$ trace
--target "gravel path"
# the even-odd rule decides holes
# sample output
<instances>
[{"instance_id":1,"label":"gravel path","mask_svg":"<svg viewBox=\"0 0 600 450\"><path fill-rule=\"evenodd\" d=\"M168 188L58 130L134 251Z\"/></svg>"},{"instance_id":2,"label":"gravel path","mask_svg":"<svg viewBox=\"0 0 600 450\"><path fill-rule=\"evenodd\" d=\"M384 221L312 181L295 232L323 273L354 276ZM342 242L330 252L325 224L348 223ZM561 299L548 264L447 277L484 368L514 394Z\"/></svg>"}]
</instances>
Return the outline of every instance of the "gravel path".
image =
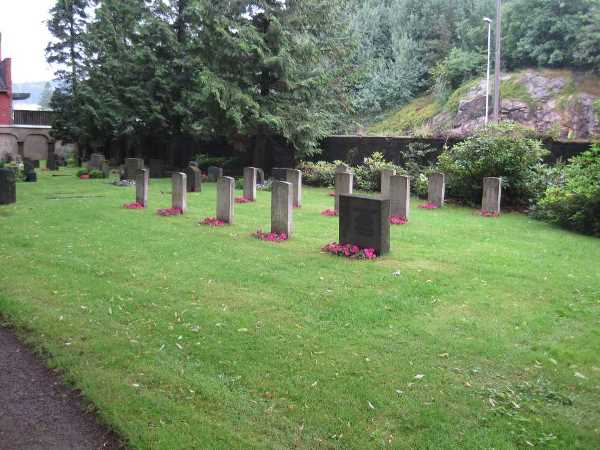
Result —
<instances>
[{"instance_id":1,"label":"gravel path","mask_svg":"<svg viewBox=\"0 0 600 450\"><path fill-rule=\"evenodd\" d=\"M65 386L56 375L51 371L26 347L19 342L11 331L0 326L0 450L92 450L101 449L114 450L124 448L115 435L99 424L93 414L85 413L77 392Z\"/></svg>"}]
</instances>

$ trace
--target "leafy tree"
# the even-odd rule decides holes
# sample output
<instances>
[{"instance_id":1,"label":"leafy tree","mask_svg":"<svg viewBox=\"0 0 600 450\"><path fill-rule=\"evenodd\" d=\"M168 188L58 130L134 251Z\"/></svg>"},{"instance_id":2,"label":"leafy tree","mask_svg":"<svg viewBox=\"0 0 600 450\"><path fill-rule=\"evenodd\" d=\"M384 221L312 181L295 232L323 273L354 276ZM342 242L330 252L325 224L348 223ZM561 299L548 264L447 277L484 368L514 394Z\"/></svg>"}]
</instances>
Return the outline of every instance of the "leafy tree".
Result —
<instances>
[{"instance_id":1,"label":"leafy tree","mask_svg":"<svg viewBox=\"0 0 600 450\"><path fill-rule=\"evenodd\" d=\"M42 109L46 109L50 108L50 104L53 90L50 82L47 82L45 85L43 90L41 94L39 104Z\"/></svg>"}]
</instances>

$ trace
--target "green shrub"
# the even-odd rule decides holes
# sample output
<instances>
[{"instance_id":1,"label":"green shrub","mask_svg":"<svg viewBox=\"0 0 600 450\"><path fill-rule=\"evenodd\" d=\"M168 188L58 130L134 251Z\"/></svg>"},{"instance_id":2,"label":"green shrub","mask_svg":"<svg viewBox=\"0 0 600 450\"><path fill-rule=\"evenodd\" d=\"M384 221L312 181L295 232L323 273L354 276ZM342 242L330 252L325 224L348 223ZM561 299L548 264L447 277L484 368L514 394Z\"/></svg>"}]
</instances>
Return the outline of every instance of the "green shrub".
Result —
<instances>
[{"instance_id":1,"label":"green shrub","mask_svg":"<svg viewBox=\"0 0 600 450\"><path fill-rule=\"evenodd\" d=\"M76 173L76 177L78 178L83 175L89 174L89 170L86 168L81 168L83 169L79 169Z\"/></svg>"},{"instance_id":2,"label":"green shrub","mask_svg":"<svg viewBox=\"0 0 600 450\"><path fill-rule=\"evenodd\" d=\"M298 168L303 172L303 181L305 184L319 187L332 187L335 183L335 172L336 164L323 161L320 161L315 163L311 162L301 162Z\"/></svg>"},{"instance_id":3,"label":"green shrub","mask_svg":"<svg viewBox=\"0 0 600 450\"><path fill-rule=\"evenodd\" d=\"M389 169L396 170L396 174L405 174L406 172L400 167L386 161L383 154L379 152L375 152L369 157L365 158L363 164L353 168L354 176L354 184L358 190L369 191L376 191L379 187L380 171L383 169Z\"/></svg>"},{"instance_id":4,"label":"green shrub","mask_svg":"<svg viewBox=\"0 0 600 450\"><path fill-rule=\"evenodd\" d=\"M503 177L503 204L517 206L525 205L536 196L531 182L536 175L535 171L548 151L544 149L540 140L536 138L533 132L513 122L507 121L477 130L471 137L449 149L445 149L438 159L438 168L447 175L447 185L448 195L469 204L477 204L481 201L483 177Z\"/></svg>"},{"instance_id":5,"label":"green shrub","mask_svg":"<svg viewBox=\"0 0 600 450\"><path fill-rule=\"evenodd\" d=\"M580 232L600 236L600 146L595 145L588 151L571 159L570 163L563 168L564 179L562 183L548 187L544 194L537 204L533 214L536 218Z\"/></svg>"},{"instance_id":6,"label":"green shrub","mask_svg":"<svg viewBox=\"0 0 600 450\"><path fill-rule=\"evenodd\" d=\"M103 172L96 170L92 170L89 172L90 178L95 179L105 178L104 177Z\"/></svg>"},{"instance_id":7,"label":"green shrub","mask_svg":"<svg viewBox=\"0 0 600 450\"><path fill-rule=\"evenodd\" d=\"M244 179L242 178L235 178L235 189L238 190L243 190L244 188Z\"/></svg>"}]
</instances>

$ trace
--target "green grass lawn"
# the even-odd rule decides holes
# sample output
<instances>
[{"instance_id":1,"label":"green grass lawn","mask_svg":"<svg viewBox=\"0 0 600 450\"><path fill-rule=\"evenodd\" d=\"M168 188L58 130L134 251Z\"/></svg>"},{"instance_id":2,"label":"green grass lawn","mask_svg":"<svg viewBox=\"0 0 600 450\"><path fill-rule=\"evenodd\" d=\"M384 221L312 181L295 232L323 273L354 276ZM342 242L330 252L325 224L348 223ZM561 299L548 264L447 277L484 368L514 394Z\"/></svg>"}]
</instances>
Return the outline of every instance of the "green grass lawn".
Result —
<instances>
[{"instance_id":1,"label":"green grass lawn","mask_svg":"<svg viewBox=\"0 0 600 450\"><path fill-rule=\"evenodd\" d=\"M154 210L170 206L170 180L151 180L148 210L124 210L121 205L135 200L134 188L117 188L101 180L81 180L41 172L38 184L17 184L18 204L0 207L0 315L49 357L49 365L62 369L66 378L98 407L100 416L136 449L343 449L404 448L425 449L600 448L600 240L567 232L514 213L495 219L478 217L470 208L450 207L439 210L412 209L409 225L392 227L392 253L377 261L352 261L320 253L321 246L337 239L337 219L319 216L334 203L326 189L304 188L303 208L294 212L296 232L291 241L278 244L258 241L249 236L260 227L270 228L270 192L259 192L256 204L236 205L236 225L214 229L197 224L215 211L215 184L204 184L202 193L188 194L189 212L182 217L158 217Z\"/></svg>"}]
</instances>

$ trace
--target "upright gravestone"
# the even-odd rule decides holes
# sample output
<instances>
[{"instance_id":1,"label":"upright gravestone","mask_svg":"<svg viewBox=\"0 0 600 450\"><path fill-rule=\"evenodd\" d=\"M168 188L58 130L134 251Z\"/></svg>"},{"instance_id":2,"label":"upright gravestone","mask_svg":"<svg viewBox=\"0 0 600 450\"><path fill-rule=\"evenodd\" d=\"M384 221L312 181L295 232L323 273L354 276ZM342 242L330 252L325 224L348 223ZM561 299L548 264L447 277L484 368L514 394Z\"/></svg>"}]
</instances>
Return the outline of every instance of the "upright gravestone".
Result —
<instances>
[{"instance_id":1,"label":"upright gravestone","mask_svg":"<svg viewBox=\"0 0 600 450\"><path fill-rule=\"evenodd\" d=\"M144 160L140 158L127 158L125 162L125 178L129 180L134 180L137 175L138 170L144 169Z\"/></svg>"},{"instance_id":2,"label":"upright gravestone","mask_svg":"<svg viewBox=\"0 0 600 450\"><path fill-rule=\"evenodd\" d=\"M408 220L410 208L410 177L406 176L397 175L390 177L390 216L402 217Z\"/></svg>"},{"instance_id":3,"label":"upright gravestone","mask_svg":"<svg viewBox=\"0 0 600 450\"><path fill-rule=\"evenodd\" d=\"M4 205L11 204L16 202L16 177L14 171L8 168L0 168L0 205Z\"/></svg>"},{"instance_id":4,"label":"upright gravestone","mask_svg":"<svg viewBox=\"0 0 600 450\"><path fill-rule=\"evenodd\" d=\"M202 183L201 176L201 172L197 166L190 164L185 171L187 178L187 192L201 192L202 188L201 183Z\"/></svg>"},{"instance_id":5,"label":"upright gravestone","mask_svg":"<svg viewBox=\"0 0 600 450\"><path fill-rule=\"evenodd\" d=\"M217 181L217 219L229 224L234 224L234 200L235 180L231 177L219 177Z\"/></svg>"},{"instance_id":6,"label":"upright gravestone","mask_svg":"<svg viewBox=\"0 0 600 450\"><path fill-rule=\"evenodd\" d=\"M271 218L271 233L285 233L289 238L293 232L293 187L291 183L284 181L274 181L272 185Z\"/></svg>"},{"instance_id":7,"label":"upright gravestone","mask_svg":"<svg viewBox=\"0 0 600 450\"><path fill-rule=\"evenodd\" d=\"M217 182L219 178L223 176L223 169L219 167L214 166L210 166L207 170L208 174L208 181L211 182Z\"/></svg>"},{"instance_id":8,"label":"upright gravestone","mask_svg":"<svg viewBox=\"0 0 600 450\"><path fill-rule=\"evenodd\" d=\"M265 181L265 174L263 169L261 168L257 168L257 184L262 185L264 185Z\"/></svg>"},{"instance_id":9,"label":"upright gravestone","mask_svg":"<svg viewBox=\"0 0 600 450\"><path fill-rule=\"evenodd\" d=\"M380 172L380 190L382 198L389 198L390 192L390 178L395 175L395 170L389 169L382 169Z\"/></svg>"},{"instance_id":10,"label":"upright gravestone","mask_svg":"<svg viewBox=\"0 0 600 450\"><path fill-rule=\"evenodd\" d=\"M244 198L251 201L256 201L256 196L257 174L258 172L256 168L252 167L244 167Z\"/></svg>"},{"instance_id":11,"label":"upright gravestone","mask_svg":"<svg viewBox=\"0 0 600 450\"><path fill-rule=\"evenodd\" d=\"M101 169L103 176L103 178L109 178L110 176L110 171L111 171L109 162L105 160L102 163Z\"/></svg>"},{"instance_id":12,"label":"upright gravestone","mask_svg":"<svg viewBox=\"0 0 600 450\"><path fill-rule=\"evenodd\" d=\"M105 158L104 154L98 153L93 153L90 155L89 168L95 170L100 170L102 169L102 165L105 160Z\"/></svg>"},{"instance_id":13,"label":"upright gravestone","mask_svg":"<svg viewBox=\"0 0 600 450\"><path fill-rule=\"evenodd\" d=\"M483 212L492 214L499 215L501 210L501 189L502 179L500 178L488 177L483 179L483 186L482 209Z\"/></svg>"},{"instance_id":14,"label":"upright gravestone","mask_svg":"<svg viewBox=\"0 0 600 450\"><path fill-rule=\"evenodd\" d=\"M147 207L148 190L149 180L149 169L139 169L136 178L136 202L144 207Z\"/></svg>"},{"instance_id":15,"label":"upright gravestone","mask_svg":"<svg viewBox=\"0 0 600 450\"><path fill-rule=\"evenodd\" d=\"M339 214L339 236L340 244L351 244L356 245L362 248L373 248L377 255L382 255L390 251L390 225L389 221L390 211L390 200L386 199L344 194L340 195Z\"/></svg>"},{"instance_id":16,"label":"upright gravestone","mask_svg":"<svg viewBox=\"0 0 600 450\"><path fill-rule=\"evenodd\" d=\"M37 180L37 175L35 171L35 166L34 161L28 158L24 158L23 160L24 168L24 172L25 182L36 182Z\"/></svg>"},{"instance_id":17,"label":"upright gravestone","mask_svg":"<svg viewBox=\"0 0 600 450\"><path fill-rule=\"evenodd\" d=\"M293 192L292 195L293 203L293 207L300 208L302 204L302 171L295 169L286 169L286 181L292 184L292 188Z\"/></svg>"},{"instance_id":18,"label":"upright gravestone","mask_svg":"<svg viewBox=\"0 0 600 450\"><path fill-rule=\"evenodd\" d=\"M287 181L287 170L289 169L283 168L272 168L271 173L271 178L276 181Z\"/></svg>"},{"instance_id":19,"label":"upright gravestone","mask_svg":"<svg viewBox=\"0 0 600 450\"><path fill-rule=\"evenodd\" d=\"M436 207L440 208L444 205L445 193L445 174L437 172L432 174L431 174L428 180L428 202Z\"/></svg>"},{"instance_id":20,"label":"upright gravestone","mask_svg":"<svg viewBox=\"0 0 600 450\"><path fill-rule=\"evenodd\" d=\"M48 154L46 166L49 171L57 171L58 169L57 155L53 152L49 152Z\"/></svg>"},{"instance_id":21,"label":"upright gravestone","mask_svg":"<svg viewBox=\"0 0 600 450\"><path fill-rule=\"evenodd\" d=\"M337 172L335 180L335 211L338 212L339 210L339 201L340 195L347 194L352 194L353 190L353 172Z\"/></svg>"},{"instance_id":22,"label":"upright gravestone","mask_svg":"<svg viewBox=\"0 0 600 450\"><path fill-rule=\"evenodd\" d=\"M176 172L172 174L172 208L179 208L183 214L187 209L187 186L186 173Z\"/></svg>"},{"instance_id":23,"label":"upright gravestone","mask_svg":"<svg viewBox=\"0 0 600 450\"><path fill-rule=\"evenodd\" d=\"M351 172L350 166L344 163L337 165L335 171L336 175L338 173L347 173Z\"/></svg>"}]
</instances>

